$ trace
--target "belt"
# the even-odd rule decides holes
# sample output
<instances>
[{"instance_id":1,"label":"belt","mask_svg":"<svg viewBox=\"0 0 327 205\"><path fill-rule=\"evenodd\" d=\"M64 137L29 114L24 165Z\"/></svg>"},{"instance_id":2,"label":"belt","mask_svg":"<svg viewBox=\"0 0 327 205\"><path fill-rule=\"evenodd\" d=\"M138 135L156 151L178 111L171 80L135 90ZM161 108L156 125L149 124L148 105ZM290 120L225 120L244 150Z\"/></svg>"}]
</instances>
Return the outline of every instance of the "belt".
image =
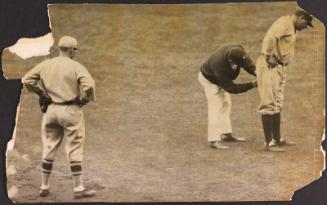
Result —
<instances>
[{"instance_id":1,"label":"belt","mask_svg":"<svg viewBox=\"0 0 327 205\"><path fill-rule=\"evenodd\" d=\"M52 104L61 105L79 105L79 103L78 99L75 99L73 100L61 102L51 102Z\"/></svg>"}]
</instances>

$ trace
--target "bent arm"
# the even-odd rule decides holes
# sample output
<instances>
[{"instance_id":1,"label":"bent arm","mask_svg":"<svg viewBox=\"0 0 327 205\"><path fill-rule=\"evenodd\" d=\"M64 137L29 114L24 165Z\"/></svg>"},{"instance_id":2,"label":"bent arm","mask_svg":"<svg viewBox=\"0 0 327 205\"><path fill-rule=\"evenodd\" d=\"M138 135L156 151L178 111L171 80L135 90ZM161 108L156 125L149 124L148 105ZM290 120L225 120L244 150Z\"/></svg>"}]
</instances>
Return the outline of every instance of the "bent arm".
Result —
<instances>
[{"instance_id":1,"label":"bent arm","mask_svg":"<svg viewBox=\"0 0 327 205\"><path fill-rule=\"evenodd\" d=\"M40 85L39 83L41 80L40 78L41 64L39 64L27 73L25 75L22 79L22 83L24 84L28 91L33 92L40 96L46 96L46 92L44 90Z\"/></svg>"},{"instance_id":2,"label":"bent arm","mask_svg":"<svg viewBox=\"0 0 327 205\"><path fill-rule=\"evenodd\" d=\"M91 75L90 74L86 69L86 68L83 67L79 69L78 70L76 74L77 74L77 79L79 84L86 96L85 96L88 100L93 101L95 100L95 82Z\"/></svg>"},{"instance_id":3,"label":"bent arm","mask_svg":"<svg viewBox=\"0 0 327 205\"><path fill-rule=\"evenodd\" d=\"M245 92L255 87L256 87L256 83L254 82L245 83L241 84L236 84L232 82L234 81L225 81L218 84L220 84L219 86L223 88L226 92L233 94L236 94Z\"/></svg>"},{"instance_id":4,"label":"bent arm","mask_svg":"<svg viewBox=\"0 0 327 205\"><path fill-rule=\"evenodd\" d=\"M244 65L241 66L243 67L245 71L254 76L256 76L256 68L252 60L250 58L248 63L247 61Z\"/></svg>"}]
</instances>

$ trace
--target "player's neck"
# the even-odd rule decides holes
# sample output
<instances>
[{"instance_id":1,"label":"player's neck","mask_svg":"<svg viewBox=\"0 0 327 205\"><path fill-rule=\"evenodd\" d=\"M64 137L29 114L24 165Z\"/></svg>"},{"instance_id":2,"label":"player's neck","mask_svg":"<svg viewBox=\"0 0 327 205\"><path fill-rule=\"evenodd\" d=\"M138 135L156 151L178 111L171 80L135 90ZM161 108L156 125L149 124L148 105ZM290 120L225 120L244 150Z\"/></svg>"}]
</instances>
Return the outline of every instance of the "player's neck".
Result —
<instances>
[{"instance_id":1,"label":"player's neck","mask_svg":"<svg viewBox=\"0 0 327 205\"><path fill-rule=\"evenodd\" d=\"M70 58L69 54L65 52L60 51L59 54L60 57L65 57Z\"/></svg>"}]
</instances>

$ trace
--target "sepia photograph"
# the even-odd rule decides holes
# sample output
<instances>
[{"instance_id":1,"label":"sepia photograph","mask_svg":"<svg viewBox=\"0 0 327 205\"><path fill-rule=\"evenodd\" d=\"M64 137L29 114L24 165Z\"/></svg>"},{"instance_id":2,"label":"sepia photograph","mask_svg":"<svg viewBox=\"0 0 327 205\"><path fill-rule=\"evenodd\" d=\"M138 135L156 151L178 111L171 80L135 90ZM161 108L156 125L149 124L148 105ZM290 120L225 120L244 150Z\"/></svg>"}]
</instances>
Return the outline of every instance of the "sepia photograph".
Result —
<instances>
[{"instance_id":1,"label":"sepia photograph","mask_svg":"<svg viewBox=\"0 0 327 205\"><path fill-rule=\"evenodd\" d=\"M290 2L178 4L48 4L50 34L36 38L23 38L2 52L3 71L7 79L22 79L23 88L17 113L14 135L7 147L6 158L7 187L9 198L16 203L81 202L195 202L244 201L291 201L294 192L319 178L324 167L324 157L320 147L324 134L325 112L325 29L323 24L311 14L299 7L295 1Z\"/></svg>"}]
</instances>

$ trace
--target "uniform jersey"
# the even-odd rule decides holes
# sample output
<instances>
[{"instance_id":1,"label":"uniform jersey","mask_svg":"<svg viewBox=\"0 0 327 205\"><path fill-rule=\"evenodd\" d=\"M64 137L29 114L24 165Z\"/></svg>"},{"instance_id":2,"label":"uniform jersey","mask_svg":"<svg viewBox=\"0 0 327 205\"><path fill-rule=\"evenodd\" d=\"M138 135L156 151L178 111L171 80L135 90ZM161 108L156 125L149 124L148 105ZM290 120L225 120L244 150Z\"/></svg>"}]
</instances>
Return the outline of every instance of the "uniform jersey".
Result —
<instances>
[{"instance_id":1,"label":"uniform jersey","mask_svg":"<svg viewBox=\"0 0 327 205\"><path fill-rule=\"evenodd\" d=\"M250 58L248 58L245 54L244 59L246 60L239 64L235 69L231 68L229 61L229 58L232 54L234 48L240 49L240 48L244 50L242 46L238 45L229 45L221 48L216 52L203 64L201 68L201 72L206 79L212 83L217 85L222 88L226 91L230 93L238 93L245 92L253 87L253 83L236 84L233 82L238 76L240 72L240 68L242 67L249 73L255 76L255 67L253 63Z\"/></svg>"},{"instance_id":2,"label":"uniform jersey","mask_svg":"<svg viewBox=\"0 0 327 205\"><path fill-rule=\"evenodd\" d=\"M45 60L36 66L25 75L23 79L23 83L31 87L38 86L38 82L41 80L44 88L46 92L51 98L53 102L60 103L76 99L79 96L83 95L84 91L92 94L88 96L89 100L95 100L95 83L93 79L85 67L79 63L67 57L58 56L54 58Z\"/></svg>"},{"instance_id":3,"label":"uniform jersey","mask_svg":"<svg viewBox=\"0 0 327 205\"><path fill-rule=\"evenodd\" d=\"M269 29L266 34L263 40L262 48L261 52L265 55L273 55L279 59L282 63L289 64L294 55L295 42L296 36L296 31L292 20L292 16L290 15L286 15L288 16L283 16L276 20Z\"/></svg>"}]
</instances>

